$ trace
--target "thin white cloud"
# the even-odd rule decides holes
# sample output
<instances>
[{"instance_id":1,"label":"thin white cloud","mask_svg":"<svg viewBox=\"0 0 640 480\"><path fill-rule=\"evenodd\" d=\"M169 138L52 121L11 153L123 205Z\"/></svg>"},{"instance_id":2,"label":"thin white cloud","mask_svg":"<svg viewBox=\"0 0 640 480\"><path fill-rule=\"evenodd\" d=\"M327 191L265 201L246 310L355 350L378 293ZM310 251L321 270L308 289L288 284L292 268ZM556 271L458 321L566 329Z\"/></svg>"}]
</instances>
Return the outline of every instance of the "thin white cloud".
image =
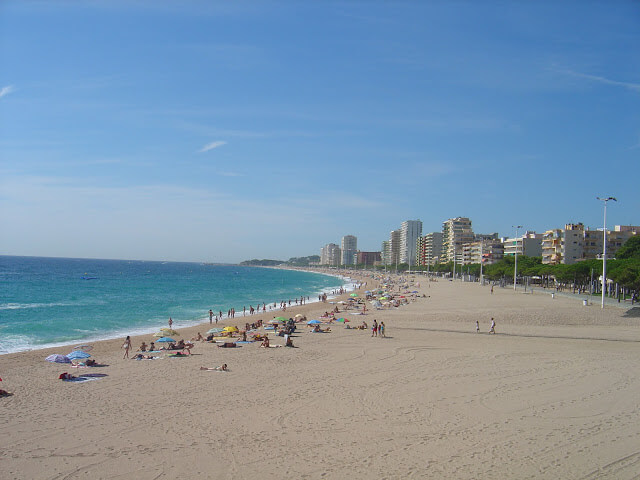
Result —
<instances>
[{"instance_id":1,"label":"thin white cloud","mask_svg":"<svg viewBox=\"0 0 640 480\"><path fill-rule=\"evenodd\" d=\"M569 69L562 69L561 72L577 77L586 79L604 84L623 87L635 91L640 92L640 84L638 83L626 82L614 80L609 79L605 77L577 72Z\"/></svg>"},{"instance_id":2,"label":"thin white cloud","mask_svg":"<svg viewBox=\"0 0 640 480\"><path fill-rule=\"evenodd\" d=\"M228 142L222 141L214 141L202 147L198 152L199 153L203 153L208 151L222 146L226 144Z\"/></svg>"},{"instance_id":3,"label":"thin white cloud","mask_svg":"<svg viewBox=\"0 0 640 480\"><path fill-rule=\"evenodd\" d=\"M14 87L11 85L3 87L0 90L0 98L4 97L5 96L14 91Z\"/></svg>"}]
</instances>

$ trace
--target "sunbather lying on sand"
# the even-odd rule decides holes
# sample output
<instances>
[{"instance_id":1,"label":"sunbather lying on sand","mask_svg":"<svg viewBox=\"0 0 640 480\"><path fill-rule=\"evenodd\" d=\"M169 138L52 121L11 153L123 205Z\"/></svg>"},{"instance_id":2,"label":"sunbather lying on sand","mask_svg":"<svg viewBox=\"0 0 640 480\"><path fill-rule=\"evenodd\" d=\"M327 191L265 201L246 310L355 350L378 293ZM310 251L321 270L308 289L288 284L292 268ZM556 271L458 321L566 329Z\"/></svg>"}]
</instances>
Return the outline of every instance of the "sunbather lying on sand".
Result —
<instances>
[{"instance_id":1,"label":"sunbather lying on sand","mask_svg":"<svg viewBox=\"0 0 640 480\"><path fill-rule=\"evenodd\" d=\"M217 367L212 368L208 367L201 366L200 369L201 370L214 371L228 371L227 365L226 363L222 365Z\"/></svg>"},{"instance_id":2,"label":"sunbather lying on sand","mask_svg":"<svg viewBox=\"0 0 640 480\"><path fill-rule=\"evenodd\" d=\"M137 360L147 359L151 359L160 358L158 357L154 357L151 355L146 355L141 353L139 353L134 356L134 357L131 358Z\"/></svg>"},{"instance_id":3,"label":"sunbather lying on sand","mask_svg":"<svg viewBox=\"0 0 640 480\"><path fill-rule=\"evenodd\" d=\"M320 333L331 332L331 328L329 327L328 327L325 329L324 330L320 328L320 325L315 325L314 330L313 328L312 333Z\"/></svg>"}]
</instances>

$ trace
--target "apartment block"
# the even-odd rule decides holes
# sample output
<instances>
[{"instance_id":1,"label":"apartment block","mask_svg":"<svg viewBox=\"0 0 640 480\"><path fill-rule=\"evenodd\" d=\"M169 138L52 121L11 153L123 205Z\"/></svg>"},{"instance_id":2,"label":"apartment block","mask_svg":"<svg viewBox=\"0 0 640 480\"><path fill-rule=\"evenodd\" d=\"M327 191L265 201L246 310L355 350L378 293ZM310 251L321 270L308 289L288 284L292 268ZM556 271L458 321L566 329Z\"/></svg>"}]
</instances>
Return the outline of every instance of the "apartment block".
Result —
<instances>
[{"instance_id":1,"label":"apartment block","mask_svg":"<svg viewBox=\"0 0 640 480\"><path fill-rule=\"evenodd\" d=\"M554 229L546 231L543 235L541 249L542 263L547 264L572 264L583 259L585 235L584 225L581 222L576 224L566 224L564 229Z\"/></svg>"},{"instance_id":2,"label":"apartment block","mask_svg":"<svg viewBox=\"0 0 640 480\"><path fill-rule=\"evenodd\" d=\"M475 240L470 219L466 217L457 217L443 221L443 246L441 263L444 263L455 259L456 263L461 263L463 254L463 244L470 243Z\"/></svg>"},{"instance_id":3,"label":"apartment block","mask_svg":"<svg viewBox=\"0 0 640 480\"><path fill-rule=\"evenodd\" d=\"M357 258L357 264L362 265L377 265L381 263L381 252L365 252L359 251L356 256Z\"/></svg>"},{"instance_id":4,"label":"apartment block","mask_svg":"<svg viewBox=\"0 0 640 480\"><path fill-rule=\"evenodd\" d=\"M538 234L534 232L527 232L520 237L514 238L507 238L504 242L504 256L514 256L515 254L533 257L540 257L542 254L542 242L543 234Z\"/></svg>"},{"instance_id":5,"label":"apartment block","mask_svg":"<svg viewBox=\"0 0 640 480\"><path fill-rule=\"evenodd\" d=\"M432 232L418 238L416 248L417 254L416 265L420 266L433 265L438 263L442 254L443 236L442 232Z\"/></svg>"},{"instance_id":6,"label":"apartment block","mask_svg":"<svg viewBox=\"0 0 640 480\"><path fill-rule=\"evenodd\" d=\"M341 244L341 265L354 265L356 261L357 247L357 237L351 235L347 235L342 237Z\"/></svg>"},{"instance_id":7,"label":"apartment block","mask_svg":"<svg viewBox=\"0 0 640 480\"><path fill-rule=\"evenodd\" d=\"M400 263L406 263L410 265L416 265L416 247L418 238L422 235L422 222L419 220L408 220L403 222L402 222L400 230Z\"/></svg>"},{"instance_id":8,"label":"apartment block","mask_svg":"<svg viewBox=\"0 0 640 480\"><path fill-rule=\"evenodd\" d=\"M613 231L607 230L607 258L612 258L620 247L632 236L640 234L640 227L636 226L624 226L616 225ZM590 259L601 258L603 250L603 234L602 230L595 230L589 229L585 230L584 241L583 259Z\"/></svg>"},{"instance_id":9,"label":"apartment block","mask_svg":"<svg viewBox=\"0 0 640 480\"><path fill-rule=\"evenodd\" d=\"M462 247L462 264L466 265L471 264L492 264L501 260L504 256L504 247L502 242L497 239L491 238L486 240L485 239L464 244Z\"/></svg>"},{"instance_id":10,"label":"apartment block","mask_svg":"<svg viewBox=\"0 0 640 480\"><path fill-rule=\"evenodd\" d=\"M323 265L336 266L340 265L341 257L341 250L339 246L333 243L329 243L321 249L321 264Z\"/></svg>"}]
</instances>

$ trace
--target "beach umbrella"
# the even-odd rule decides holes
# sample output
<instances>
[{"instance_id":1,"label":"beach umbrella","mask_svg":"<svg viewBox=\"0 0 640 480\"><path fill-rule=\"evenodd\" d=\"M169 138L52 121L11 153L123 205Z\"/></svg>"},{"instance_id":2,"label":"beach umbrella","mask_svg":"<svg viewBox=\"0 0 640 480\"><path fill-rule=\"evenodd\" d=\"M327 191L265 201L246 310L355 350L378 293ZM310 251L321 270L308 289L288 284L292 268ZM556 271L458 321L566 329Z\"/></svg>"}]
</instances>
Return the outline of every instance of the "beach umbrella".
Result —
<instances>
[{"instance_id":1,"label":"beach umbrella","mask_svg":"<svg viewBox=\"0 0 640 480\"><path fill-rule=\"evenodd\" d=\"M322 322L316 319L312 320L306 323L309 325L321 324Z\"/></svg>"},{"instance_id":2,"label":"beach umbrella","mask_svg":"<svg viewBox=\"0 0 640 480\"><path fill-rule=\"evenodd\" d=\"M301 314L296 314L294 318L302 318L305 316Z\"/></svg>"},{"instance_id":3,"label":"beach umbrella","mask_svg":"<svg viewBox=\"0 0 640 480\"><path fill-rule=\"evenodd\" d=\"M238 332L238 328L235 326L226 326L228 327L224 327L223 331L230 332Z\"/></svg>"},{"instance_id":4,"label":"beach umbrella","mask_svg":"<svg viewBox=\"0 0 640 480\"><path fill-rule=\"evenodd\" d=\"M91 355L83 351L79 350L75 350L65 356L68 358L72 360L79 359L85 359L91 357Z\"/></svg>"},{"instance_id":5,"label":"beach umbrella","mask_svg":"<svg viewBox=\"0 0 640 480\"><path fill-rule=\"evenodd\" d=\"M169 337L161 337L163 338L159 338L156 342L162 342L166 343L175 342L175 340Z\"/></svg>"},{"instance_id":6,"label":"beach umbrella","mask_svg":"<svg viewBox=\"0 0 640 480\"><path fill-rule=\"evenodd\" d=\"M221 328L212 328L206 332L207 334L218 333L222 332L224 330Z\"/></svg>"},{"instance_id":7,"label":"beach umbrella","mask_svg":"<svg viewBox=\"0 0 640 480\"><path fill-rule=\"evenodd\" d=\"M339 322L349 322L349 320L344 318L340 318L335 321Z\"/></svg>"},{"instance_id":8,"label":"beach umbrella","mask_svg":"<svg viewBox=\"0 0 640 480\"><path fill-rule=\"evenodd\" d=\"M358 294L356 293L352 293L351 292L350 297L358 297Z\"/></svg>"},{"instance_id":9,"label":"beach umbrella","mask_svg":"<svg viewBox=\"0 0 640 480\"><path fill-rule=\"evenodd\" d=\"M287 318L280 316L279 317L275 317L274 320L276 320L280 322L285 322L285 324L288 320Z\"/></svg>"},{"instance_id":10,"label":"beach umbrella","mask_svg":"<svg viewBox=\"0 0 640 480\"><path fill-rule=\"evenodd\" d=\"M48 356L45 360L50 362L57 363L71 363L71 359L64 355L57 354L53 354Z\"/></svg>"},{"instance_id":11,"label":"beach umbrella","mask_svg":"<svg viewBox=\"0 0 640 480\"><path fill-rule=\"evenodd\" d=\"M388 300L388 297L380 297L379 300Z\"/></svg>"}]
</instances>

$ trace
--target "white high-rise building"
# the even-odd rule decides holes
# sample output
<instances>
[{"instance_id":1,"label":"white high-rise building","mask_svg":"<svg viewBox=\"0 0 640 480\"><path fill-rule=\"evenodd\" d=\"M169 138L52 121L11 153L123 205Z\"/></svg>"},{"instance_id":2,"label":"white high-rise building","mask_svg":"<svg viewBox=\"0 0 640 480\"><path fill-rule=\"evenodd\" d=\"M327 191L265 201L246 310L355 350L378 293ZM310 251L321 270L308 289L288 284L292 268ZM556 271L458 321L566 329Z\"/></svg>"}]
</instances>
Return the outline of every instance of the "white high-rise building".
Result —
<instances>
[{"instance_id":1,"label":"white high-rise building","mask_svg":"<svg viewBox=\"0 0 640 480\"><path fill-rule=\"evenodd\" d=\"M381 263L386 266L391 264L391 248L390 241L387 240L382 242L381 249Z\"/></svg>"},{"instance_id":2,"label":"white high-rise building","mask_svg":"<svg viewBox=\"0 0 640 480\"><path fill-rule=\"evenodd\" d=\"M321 265L327 265L336 266L340 265L341 256L340 253L340 247L335 244L331 243L324 246L321 250Z\"/></svg>"},{"instance_id":3,"label":"white high-rise building","mask_svg":"<svg viewBox=\"0 0 640 480\"><path fill-rule=\"evenodd\" d=\"M402 222L400 232L400 263L406 263L410 265L416 265L417 253L417 242L422 233L422 222L419 220L409 220Z\"/></svg>"},{"instance_id":4,"label":"white high-rise building","mask_svg":"<svg viewBox=\"0 0 640 480\"><path fill-rule=\"evenodd\" d=\"M341 256L342 254L341 263L343 265L353 265L356 263L357 245L357 237L351 235L347 235L342 237L341 244Z\"/></svg>"},{"instance_id":5,"label":"white high-rise building","mask_svg":"<svg viewBox=\"0 0 640 480\"><path fill-rule=\"evenodd\" d=\"M463 251L463 245L474 241L474 236L471 225L471 220L466 217L458 217L449 219L443 223L443 241L442 262L454 261L459 264L462 263Z\"/></svg>"}]
</instances>

